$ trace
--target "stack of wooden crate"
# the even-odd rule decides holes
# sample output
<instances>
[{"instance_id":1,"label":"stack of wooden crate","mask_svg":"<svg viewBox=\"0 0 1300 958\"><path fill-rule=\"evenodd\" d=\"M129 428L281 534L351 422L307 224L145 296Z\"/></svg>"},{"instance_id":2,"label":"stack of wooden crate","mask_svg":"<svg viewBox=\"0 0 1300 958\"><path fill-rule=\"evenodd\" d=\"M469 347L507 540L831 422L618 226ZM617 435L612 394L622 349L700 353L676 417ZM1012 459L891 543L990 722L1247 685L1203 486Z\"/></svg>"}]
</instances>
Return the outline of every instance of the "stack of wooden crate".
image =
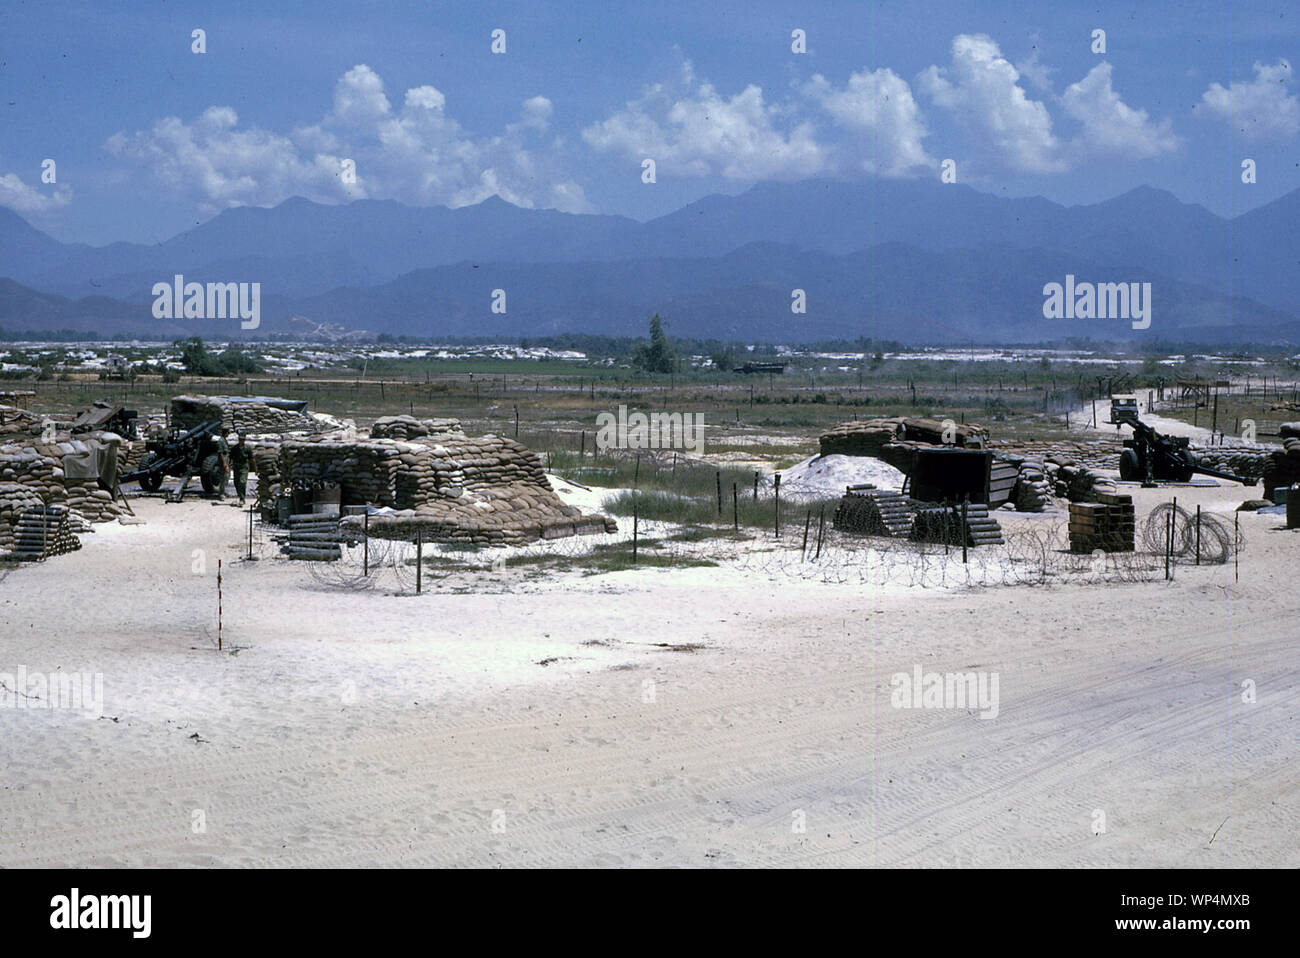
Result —
<instances>
[{"instance_id":1,"label":"stack of wooden crate","mask_svg":"<svg viewBox=\"0 0 1300 958\"><path fill-rule=\"evenodd\" d=\"M1135 540L1135 511L1131 496L1122 494L1095 493L1096 502L1071 502L1069 517L1069 535L1071 551L1078 553L1090 553L1096 550L1107 552L1133 552Z\"/></svg>"}]
</instances>

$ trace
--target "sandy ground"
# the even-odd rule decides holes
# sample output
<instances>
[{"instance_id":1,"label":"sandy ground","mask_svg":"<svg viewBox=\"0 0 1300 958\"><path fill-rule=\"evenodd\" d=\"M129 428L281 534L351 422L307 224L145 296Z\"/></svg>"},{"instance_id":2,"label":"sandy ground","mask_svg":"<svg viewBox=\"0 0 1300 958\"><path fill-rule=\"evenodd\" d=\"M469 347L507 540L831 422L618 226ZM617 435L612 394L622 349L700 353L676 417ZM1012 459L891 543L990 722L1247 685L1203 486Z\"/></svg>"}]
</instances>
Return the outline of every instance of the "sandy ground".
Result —
<instances>
[{"instance_id":1,"label":"sandy ground","mask_svg":"<svg viewBox=\"0 0 1300 958\"><path fill-rule=\"evenodd\" d=\"M0 583L0 670L102 672L105 714L30 708L0 710L0 866L418 866L1300 866L1300 670L1296 655L1300 540L1276 515L1247 515L1239 585L1230 567L1180 568L1174 583L1001 588L958 593L878 589L756 577L724 566L526 579L522 570L483 575L468 592L438 581L421 597L330 589L265 546L261 562L241 562L245 516L229 505L135 500L145 526L100 526L79 552L15 571ZM970 709L894 709L890 676L922 670L998 673L1000 712L989 721ZM1176 491L1181 504L1228 511L1249 492L1230 485ZM222 559L223 653L216 652L216 559ZM1136 490L1140 513L1171 492Z\"/></svg>"},{"instance_id":2,"label":"sandy ground","mask_svg":"<svg viewBox=\"0 0 1300 958\"><path fill-rule=\"evenodd\" d=\"M1279 447L1279 443L1248 441L1230 433L1219 434L1204 426L1197 426L1172 417L1164 416L1150 411L1146 390L1136 393L1141 420L1165 436L1188 437L1194 443L1207 446L1212 445L1248 449L1270 449ZM1106 422L1110 415L1110 402L1103 399L1096 402L1097 427L1091 425L1093 410L1091 402L1075 408L1069 417L1072 431L1118 439L1132 439L1133 429L1127 425L1117 426Z\"/></svg>"}]
</instances>

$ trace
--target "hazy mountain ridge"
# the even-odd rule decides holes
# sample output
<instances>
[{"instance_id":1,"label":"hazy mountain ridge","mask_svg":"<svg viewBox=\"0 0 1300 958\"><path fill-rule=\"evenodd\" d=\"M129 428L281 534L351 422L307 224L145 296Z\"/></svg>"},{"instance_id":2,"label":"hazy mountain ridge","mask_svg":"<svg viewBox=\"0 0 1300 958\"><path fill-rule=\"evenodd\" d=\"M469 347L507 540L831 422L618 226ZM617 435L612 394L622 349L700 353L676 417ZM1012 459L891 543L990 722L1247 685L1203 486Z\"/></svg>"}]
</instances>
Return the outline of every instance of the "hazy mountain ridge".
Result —
<instances>
[{"instance_id":1,"label":"hazy mountain ridge","mask_svg":"<svg viewBox=\"0 0 1300 958\"><path fill-rule=\"evenodd\" d=\"M291 314L352 329L411 334L480 335L489 329L516 336L565 331L640 333L649 312L666 313L681 335L794 339L866 334L908 339L956 337L989 341L1091 334L1077 329L1043 332L1042 285L1073 273L1081 280L1154 283L1153 327L1143 334L1118 321L1097 321L1096 335L1203 336L1209 341L1294 341L1300 273L1293 223L1300 212L1300 190L1230 220L1146 186L1094 205L1065 207L1041 198L1003 199L960 185L882 180L864 184L827 181L761 184L737 196L711 195L645 224L621 217L522 209L495 198L469 208L414 208L376 199L329 207L295 197L273 208L236 207L157 246L60 244L8 210L0 210L0 273L13 281L0 289L0 326L10 330L68 328L139 334L164 324L209 335L240 336L237 322L153 320L151 286L181 273L187 281L262 283L262 333L275 331ZM808 292L808 313L790 313L790 294L797 287ZM492 289L506 290L508 311L501 317L489 309Z\"/></svg>"}]
</instances>

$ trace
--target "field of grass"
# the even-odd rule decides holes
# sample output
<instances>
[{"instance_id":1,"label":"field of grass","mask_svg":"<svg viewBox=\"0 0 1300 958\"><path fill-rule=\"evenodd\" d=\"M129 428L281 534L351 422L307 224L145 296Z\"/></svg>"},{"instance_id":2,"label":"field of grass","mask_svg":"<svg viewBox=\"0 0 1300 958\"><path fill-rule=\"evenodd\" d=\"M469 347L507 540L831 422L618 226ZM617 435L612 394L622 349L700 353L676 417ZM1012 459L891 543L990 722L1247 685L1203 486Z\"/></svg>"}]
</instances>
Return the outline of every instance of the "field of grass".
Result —
<instances>
[{"instance_id":1,"label":"field of grass","mask_svg":"<svg viewBox=\"0 0 1300 958\"><path fill-rule=\"evenodd\" d=\"M37 392L23 404L64 419L102 398L123 403L145 415L165 411L172 396L183 393L267 395L306 399L310 409L367 425L379 416L404 413L420 417L456 417L472 432L513 436L558 462L565 453L591 452L599 414L627 405L628 411L698 413L704 415L709 457L741 459L752 453L785 467L815 451L817 435L836 423L879 416L914 415L985 424L995 438L1050 439L1066 434L1057 417L1098 395L1108 376L1129 376L1125 389L1154 387L1160 375L1225 374L1226 369L1192 364L1150 370L1117 361L1113 365L1031 361L962 362L927 359L893 359L878 363L794 356L786 375L745 374L693 368L678 374L651 374L601 364L547 360L387 358L371 357L352 370L342 361L294 373L267 373L238 378L183 378L177 383L162 383L160 376L138 376L131 382L101 380L94 373L64 372L52 380L14 379L3 386ZM1266 420L1300 418L1300 414L1277 413L1235 396L1221 398L1220 429L1247 415ZM1208 425L1209 409L1173 413ZM1281 363L1273 372L1293 382L1296 373Z\"/></svg>"},{"instance_id":2,"label":"field of grass","mask_svg":"<svg viewBox=\"0 0 1300 958\"><path fill-rule=\"evenodd\" d=\"M459 371L414 378L357 377L313 370L311 375L262 376L234 379L184 377L178 384L163 384L158 377L139 377L131 383L98 380L89 376L73 376L65 381L15 382L12 388L33 389L38 393L27 405L56 415L78 410L94 400L108 398L131 405L145 413L163 410L171 396L186 392L252 395L263 394L306 399L312 410L365 422L382 415L406 413L420 417L453 416L477 423L512 424L517 406L521 424L566 422L575 428L594 427L596 414L625 404L630 410L704 413L708 422L771 430L819 432L827 426L854 418L895 415L945 416L990 424L1035 414L1059 412L1078 402L1089 384L1072 381L1068 386L1045 375L1024 375L1021 382L972 384L960 373L957 378L921 384L910 377L906 364L899 364L901 376L868 376L860 387L854 376L814 377L749 377L723 372L685 382L647 375L613 381L600 371L581 377L571 370L549 375L537 369L531 374L480 375Z\"/></svg>"}]
</instances>

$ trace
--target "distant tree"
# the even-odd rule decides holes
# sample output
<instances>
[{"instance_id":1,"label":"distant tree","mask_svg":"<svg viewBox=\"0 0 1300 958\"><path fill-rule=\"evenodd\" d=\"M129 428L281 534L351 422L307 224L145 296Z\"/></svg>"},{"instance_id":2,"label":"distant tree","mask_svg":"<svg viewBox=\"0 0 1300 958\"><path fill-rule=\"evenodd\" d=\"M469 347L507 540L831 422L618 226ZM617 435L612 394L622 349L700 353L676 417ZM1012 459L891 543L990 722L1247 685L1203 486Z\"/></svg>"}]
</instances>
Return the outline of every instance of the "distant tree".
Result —
<instances>
[{"instance_id":1,"label":"distant tree","mask_svg":"<svg viewBox=\"0 0 1300 958\"><path fill-rule=\"evenodd\" d=\"M633 364L639 368L649 372L667 373L673 371L675 358L672 347L664 331L665 320L656 313L651 317L649 325L650 334L648 343L639 343L633 353Z\"/></svg>"},{"instance_id":2,"label":"distant tree","mask_svg":"<svg viewBox=\"0 0 1300 958\"><path fill-rule=\"evenodd\" d=\"M229 374L236 375L261 372L261 366L246 351L234 349L227 349L217 356L217 363Z\"/></svg>"},{"instance_id":3,"label":"distant tree","mask_svg":"<svg viewBox=\"0 0 1300 958\"><path fill-rule=\"evenodd\" d=\"M227 376L261 372L261 366L246 352L236 349L227 349L216 355L209 352L200 337L191 337L184 340L178 340L173 344L181 349L181 357L186 373L199 376Z\"/></svg>"},{"instance_id":4,"label":"distant tree","mask_svg":"<svg viewBox=\"0 0 1300 958\"><path fill-rule=\"evenodd\" d=\"M215 376L221 374L221 367L212 355L208 353L205 345L200 337L195 336L184 340L176 340L173 345L181 349L181 361L186 372L191 375L206 376Z\"/></svg>"},{"instance_id":5,"label":"distant tree","mask_svg":"<svg viewBox=\"0 0 1300 958\"><path fill-rule=\"evenodd\" d=\"M726 351L719 351L711 354L710 358L715 367L722 371L730 371L734 365L734 360L730 353Z\"/></svg>"}]
</instances>

